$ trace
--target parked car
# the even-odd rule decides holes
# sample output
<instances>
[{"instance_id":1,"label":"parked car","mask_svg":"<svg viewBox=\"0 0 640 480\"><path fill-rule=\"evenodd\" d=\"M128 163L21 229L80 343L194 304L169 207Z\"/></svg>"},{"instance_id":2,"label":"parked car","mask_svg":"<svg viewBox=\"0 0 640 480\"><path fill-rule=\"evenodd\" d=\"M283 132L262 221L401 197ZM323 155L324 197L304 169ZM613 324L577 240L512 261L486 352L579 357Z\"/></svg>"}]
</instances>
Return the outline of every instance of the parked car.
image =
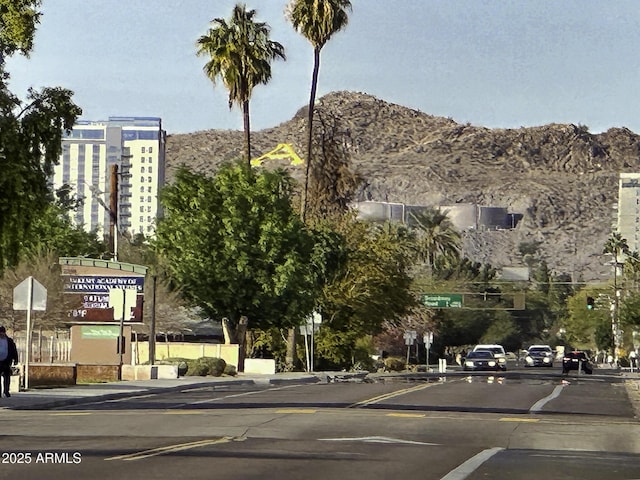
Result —
<instances>
[{"instance_id":1,"label":"parked car","mask_svg":"<svg viewBox=\"0 0 640 480\"><path fill-rule=\"evenodd\" d=\"M475 371L484 370L497 371L501 369L499 362L491 351L487 350L476 350L478 351L473 351L468 354L463 364L463 371Z\"/></svg>"},{"instance_id":2,"label":"parked car","mask_svg":"<svg viewBox=\"0 0 640 480\"><path fill-rule=\"evenodd\" d=\"M524 359L524 367L553 367L554 355L553 351L549 345L531 345L528 349Z\"/></svg>"},{"instance_id":3,"label":"parked car","mask_svg":"<svg viewBox=\"0 0 640 480\"><path fill-rule=\"evenodd\" d=\"M593 368L590 360L586 352L577 350L566 353L563 358L562 369L563 373L566 374L571 370L575 370L584 372L588 374L592 374Z\"/></svg>"},{"instance_id":4,"label":"parked car","mask_svg":"<svg viewBox=\"0 0 640 480\"><path fill-rule=\"evenodd\" d=\"M489 351L493 354L498 363L499 367L504 371L508 370L507 369L507 364L506 353L504 347L500 345L496 344L479 344L474 347L473 352L480 351L480 350Z\"/></svg>"}]
</instances>

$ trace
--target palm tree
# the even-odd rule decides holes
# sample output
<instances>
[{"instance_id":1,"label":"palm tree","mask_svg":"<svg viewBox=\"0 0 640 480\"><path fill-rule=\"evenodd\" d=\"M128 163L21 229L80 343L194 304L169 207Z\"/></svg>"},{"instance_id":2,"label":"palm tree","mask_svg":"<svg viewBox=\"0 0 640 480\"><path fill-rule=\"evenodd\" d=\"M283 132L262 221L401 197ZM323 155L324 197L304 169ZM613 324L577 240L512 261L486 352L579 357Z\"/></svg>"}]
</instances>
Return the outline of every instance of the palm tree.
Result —
<instances>
[{"instance_id":1,"label":"palm tree","mask_svg":"<svg viewBox=\"0 0 640 480\"><path fill-rule=\"evenodd\" d=\"M460 259L461 237L448 217L447 212L442 212L436 209L432 208L416 213L410 213L410 219L411 227L418 232L417 245L417 250L418 258L426 262L429 268L433 271L437 264L438 260L443 260L446 264L450 264Z\"/></svg>"},{"instance_id":2,"label":"palm tree","mask_svg":"<svg viewBox=\"0 0 640 480\"><path fill-rule=\"evenodd\" d=\"M348 16L347 11L351 11L352 7L350 0L291 0L287 7L286 15L296 31L302 34L312 44L314 51L314 62L308 111L306 168L304 189L301 205L301 219L305 220L307 201L309 177L312 149L312 130L315 100L320 62L320 53L322 48L330 39L332 35L348 25Z\"/></svg>"},{"instance_id":3,"label":"palm tree","mask_svg":"<svg viewBox=\"0 0 640 480\"><path fill-rule=\"evenodd\" d=\"M212 20L212 26L207 33L197 40L197 56L207 55L211 58L202 69L215 85L218 76L229 92L228 102L230 110L235 103L242 108L245 139L245 158L248 168L250 168L251 151L249 103L253 88L260 84L266 84L271 78L271 61L278 58L285 59L284 48L280 43L269 40L270 28L266 23L255 22L256 10L247 10L245 4L237 4L233 10L231 18L228 22L220 17Z\"/></svg>"},{"instance_id":4,"label":"palm tree","mask_svg":"<svg viewBox=\"0 0 640 480\"><path fill-rule=\"evenodd\" d=\"M621 236L621 234L614 231L605 244L603 251L604 254L611 254L614 258L614 299L613 322L614 350L614 356L617 361L618 355L619 344L618 323L619 301L619 293L617 283L619 261L622 255L627 255L631 253L627 240Z\"/></svg>"}]
</instances>

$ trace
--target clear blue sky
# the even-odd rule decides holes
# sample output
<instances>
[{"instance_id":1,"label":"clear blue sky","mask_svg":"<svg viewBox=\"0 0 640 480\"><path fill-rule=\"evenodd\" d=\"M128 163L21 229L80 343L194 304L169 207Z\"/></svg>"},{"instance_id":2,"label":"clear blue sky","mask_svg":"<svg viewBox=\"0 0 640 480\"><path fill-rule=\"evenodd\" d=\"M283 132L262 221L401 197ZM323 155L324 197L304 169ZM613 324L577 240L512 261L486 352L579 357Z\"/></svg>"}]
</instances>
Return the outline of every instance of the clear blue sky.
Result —
<instances>
[{"instance_id":1,"label":"clear blue sky","mask_svg":"<svg viewBox=\"0 0 640 480\"><path fill-rule=\"evenodd\" d=\"M635 0L610 1L594 0L354 0L348 28L337 34L323 50L318 96L337 90L359 91L434 115L450 117L459 122L495 128L513 128L558 123L584 124L594 133L622 125L640 134L640 4ZM227 92L221 84L214 88L201 69L206 59L195 56L195 43L214 17L230 18L234 0L44 0L42 17L31 59L14 58L9 61L12 91L22 97L28 87L62 86L75 91L75 100L83 109L84 120L103 120L110 116L160 116L168 133L186 133L210 129L242 129L241 111L227 109ZM257 18L272 26L271 38L285 45L288 61L274 63L272 83L255 88L251 104L253 130L272 127L290 119L308 100L312 61L312 46L285 21L283 11L288 0L246 0L247 7L258 10Z\"/></svg>"}]
</instances>

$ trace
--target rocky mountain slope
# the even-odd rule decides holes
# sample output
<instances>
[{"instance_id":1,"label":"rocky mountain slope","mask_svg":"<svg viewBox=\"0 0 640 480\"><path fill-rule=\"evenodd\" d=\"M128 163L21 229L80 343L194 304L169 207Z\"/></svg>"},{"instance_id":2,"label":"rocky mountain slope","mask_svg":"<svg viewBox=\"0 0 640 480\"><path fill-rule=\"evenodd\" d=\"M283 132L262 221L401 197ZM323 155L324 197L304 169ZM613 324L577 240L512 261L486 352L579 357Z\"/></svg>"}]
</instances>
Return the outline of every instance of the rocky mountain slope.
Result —
<instances>
[{"instance_id":1,"label":"rocky mountain slope","mask_svg":"<svg viewBox=\"0 0 640 480\"><path fill-rule=\"evenodd\" d=\"M602 249L615 221L619 172L637 172L640 168L640 136L625 128L614 128L599 134L590 133L587 127L579 125L553 124L538 127L511 129L492 129L465 124L386 102L366 94L350 92L334 92L318 100L319 112L330 112L341 119L353 168L365 179L360 195L362 200L366 199L424 205L448 205L456 203L475 203L486 206L506 207L508 212L524 215L514 230L464 232L464 254L472 259L498 266L523 265L518 246L524 242L540 242L539 252L555 273L569 273L578 281L607 280L612 273ZM240 157L243 150L243 132L211 130L189 134L169 135L167 142L167 178L170 182L178 166L185 165L197 171L212 172L220 162ZM257 157L283 143L290 143L303 155L306 108L302 108L292 119L275 127L252 133L253 156ZM303 167L296 167L291 170L295 178L302 178Z\"/></svg>"}]
</instances>

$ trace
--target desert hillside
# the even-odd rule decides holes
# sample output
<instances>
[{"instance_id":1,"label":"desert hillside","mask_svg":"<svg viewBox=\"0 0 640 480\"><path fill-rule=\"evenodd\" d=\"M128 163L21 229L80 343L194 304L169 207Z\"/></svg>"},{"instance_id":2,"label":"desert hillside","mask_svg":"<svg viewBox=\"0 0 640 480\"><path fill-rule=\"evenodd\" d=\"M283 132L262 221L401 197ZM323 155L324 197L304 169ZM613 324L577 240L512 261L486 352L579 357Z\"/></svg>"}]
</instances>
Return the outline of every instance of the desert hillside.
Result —
<instances>
[{"instance_id":1,"label":"desert hillside","mask_svg":"<svg viewBox=\"0 0 640 480\"><path fill-rule=\"evenodd\" d=\"M640 136L623 127L592 135L586 126L559 124L513 129L492 129L465 124L386 102L366 94L350 92L335 92L319 99L317 108L340 117L347 135L347 150L351 157L352 166L365 180L360 193L362 199L429 205L448 205L458 203L475 203L486 206L506 207L509 212L523 214L523 219L514 230L465 232L464 254L472 259L498 266L521 265L517 246L523 242L541 242L541 253L555 273L565 272L585 281L606 279L610 273L602 249L614 222L619 172L637 172L640 168ZM243 134L239 131L209 130L190 134L170 135L167 141L167 178L170 182L178 166L185 165L197 171L212 172L220 162L240 157L243 150ZM251 133L254 158L271 150L280 143L292 143L298 152L303 152L306 108L302 108L292 119L275 127ZM293 171L295 178L302 178L302 166Z\"/></svg>"}]
</instances>

